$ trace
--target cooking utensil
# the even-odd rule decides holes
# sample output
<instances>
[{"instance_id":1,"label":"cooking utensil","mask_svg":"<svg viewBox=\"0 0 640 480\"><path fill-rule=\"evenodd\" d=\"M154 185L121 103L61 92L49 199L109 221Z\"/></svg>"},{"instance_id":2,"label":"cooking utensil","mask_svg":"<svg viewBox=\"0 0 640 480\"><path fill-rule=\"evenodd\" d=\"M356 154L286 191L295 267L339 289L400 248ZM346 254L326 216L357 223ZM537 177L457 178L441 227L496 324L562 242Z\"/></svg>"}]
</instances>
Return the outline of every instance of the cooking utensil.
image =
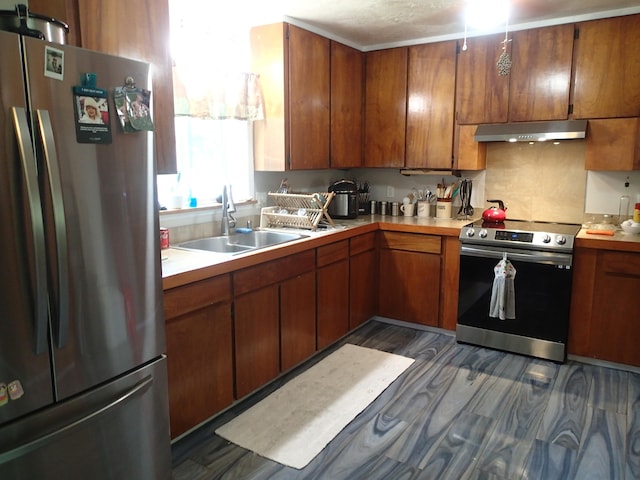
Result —
<instances>
[{"instance_id":1,"label":"cooking utensil","mask_svg":"<svg viewBox=\"0 0 640 480\"><path fill-rule=\"evenodd\" d=\"M4 30L61 44L66 44L66 36L69 31L68 25L56 19L42 15L37 14L29 11L27 6L23 4L17 4L14 10L0 10L0 30Z\"/></svg>"},{"instance_id":2,"label":"cooking utensil","mask_svg":"<svg viewBox=\"0 0 640 480\"><path fill-rule=\"evenodd\" d=\"M464 215L465 219L470 216L473 216L474 210L471 205L472 183L472 179L463 179L461 182L459 191L461 200L461 205L458 211L458 215Z\"/></svg>"},{"instance_id":3,"label":"cooking utensil","mask_svg":"<svg viewBox=\"0 0 640 480\"><path fill-rule=\"evenodd\" d=\"M498 203L498 207L494 206L487 209L482 213L482 217L484 221L497 223L501 223L505 221L506 217L506 209L502 200L487 200L487 202L492 203Z\"/></svg>"}]
</instances>

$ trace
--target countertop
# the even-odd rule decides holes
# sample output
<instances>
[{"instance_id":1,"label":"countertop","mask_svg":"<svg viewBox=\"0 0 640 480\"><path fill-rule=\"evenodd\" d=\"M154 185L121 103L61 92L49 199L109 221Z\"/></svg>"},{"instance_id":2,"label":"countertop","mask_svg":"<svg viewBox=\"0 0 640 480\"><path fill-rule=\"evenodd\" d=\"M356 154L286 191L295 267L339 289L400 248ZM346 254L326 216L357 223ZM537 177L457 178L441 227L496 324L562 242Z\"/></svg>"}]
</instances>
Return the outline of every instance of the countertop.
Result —
<instances>
[{"instance_id":1,"label":"countertop","mask_svg":"<svg viewBox=\"0 0 640 480\"><path fill-rule=\"evenodd\" d=\"M464 220L372 215L364 215L352 220L334 220L337 228L319 229L315 232L307 230L293 230L307 236L304 238L250 252L233 255L174 248L162 250L162 264L163 286L164 290L182 285L280 258L306 250L349 238L355 235L380 230L388 230L408 233L431 234L445 236L458 236L461 228L475 219ZM293 229L282 229L288 231Z\"/></svg>"},{"instance_id":2,"label":"countertop","mask_svg":"<svg viewBox=\"0 0 640 480\"><path fill-rule=\"evenodd\" d=\"M613 236L594 234L588 234L586 228L581 229L576 238L575 247L590 248L612 250L631 252L636 252L640 253L640 234L629 234L619 229L615 231Z\"/></svg>"},{"instance_id":3,"label":"countertop","mask_svg":"<svg viewBox=\"0 0 640 480\"><path fill-rule=\"evenodd\" d=\"M448 236L458 236L461 228L476 218L465 220L372 215L365 215L352 220L335 220L336 228L320 229L316 231L294 230L306 236L305 238L250 252L233 255L201 251L172 248L162 250L162 264L163 288L167 289L248 267L267 261L273 260L331 243L347 239L355 235L381 230ZM576 238L575 247L615 250L640 253L640 235L628 234L618 229L613 236L587 234L587 230L582 228Z\"/></svg>"}]
</instances>

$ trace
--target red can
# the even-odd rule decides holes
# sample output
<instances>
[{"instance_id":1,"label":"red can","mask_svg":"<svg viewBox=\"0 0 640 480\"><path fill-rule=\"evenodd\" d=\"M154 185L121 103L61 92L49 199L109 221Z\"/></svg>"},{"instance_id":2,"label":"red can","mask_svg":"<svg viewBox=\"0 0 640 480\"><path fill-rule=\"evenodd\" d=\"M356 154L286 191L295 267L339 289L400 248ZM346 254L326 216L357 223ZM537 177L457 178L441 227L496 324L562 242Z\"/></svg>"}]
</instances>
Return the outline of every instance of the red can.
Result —
<instances>
[{"instance_id":1,"label":"red can","mask_svg":"<svg viewBox=\"0 0 640 480\"><path fill-rule=\"evenodd\" d=\"M160 228L160 243L161 249L165 249L169 248L170 244L169 237L169 232L168 228Z\"/></svg>"}]
</instances>

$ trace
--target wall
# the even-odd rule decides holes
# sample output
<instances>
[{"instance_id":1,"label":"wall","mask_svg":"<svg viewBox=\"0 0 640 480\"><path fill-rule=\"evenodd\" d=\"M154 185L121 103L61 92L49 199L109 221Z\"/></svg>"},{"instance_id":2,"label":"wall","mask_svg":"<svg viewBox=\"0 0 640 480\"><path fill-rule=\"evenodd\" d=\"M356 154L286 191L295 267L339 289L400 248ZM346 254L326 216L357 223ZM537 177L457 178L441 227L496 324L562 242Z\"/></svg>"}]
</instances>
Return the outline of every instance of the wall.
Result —
<instances>
[{"instance_id":1,"label":"wall","mask_svg":"<svg viewBox=\"0 0 640 480\"><path fill-rule=\"evenodd\" d=\"M640 171L628 172L597 172L584 170L584 140L572 140L558 143L514 144L497 142L488 145L487 170L476 172L463 172L473 183L472 203L478 215L489 206L485 199L499 198L505 202L509 218L577 223L598 221L603 214L618 215L619 197L626 192L631 198L631 210L640 192ZM249 218L257 225L261 207L271 205L266 192L277 190L283 178L287 178L292 190L296 192L326 191L332 181L347 178L370 182L370 198L376 200L399 201L414 188L433 191L443 178L447 184L457 180L455 176L429 175L401 175L398 169L353 169L349 170L319 170L284 172L255 172L256 204L238 205L238 225L244 226ZM219 234L220 209L188 209L182 212L161 214L160 224L171 228L171 241L175 242ZM627 178L630 183L628 188L623 187ZM390 186L394 194L388 196ZM453 206L460 205L458 199Z\"/></svg>"},{"instance_id":2,"label":"wall","mask_svg":"<svg viewBox=\"0 0 640 480\"><path fill-rule=\"evenodd\" d=\"M584 168L584 157L585 143L582 139L559 142L543 142L530 144L526 142L512 143L501 142L488 144L487 166L484 190L486 199L502 199L507 207L507 218L572 223L582 223L585 201L587 173Z\"/></svg>"}]
</instances>

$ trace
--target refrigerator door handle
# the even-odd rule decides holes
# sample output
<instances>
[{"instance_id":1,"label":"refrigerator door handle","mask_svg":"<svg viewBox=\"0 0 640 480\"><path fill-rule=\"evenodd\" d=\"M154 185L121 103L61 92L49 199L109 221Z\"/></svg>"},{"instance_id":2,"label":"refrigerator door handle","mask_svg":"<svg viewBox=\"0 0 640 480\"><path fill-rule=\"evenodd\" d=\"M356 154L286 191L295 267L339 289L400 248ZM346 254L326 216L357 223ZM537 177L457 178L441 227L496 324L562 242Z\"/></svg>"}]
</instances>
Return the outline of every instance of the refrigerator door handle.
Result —
<instances>
[{"instance_id":1,"label":"refrigerator door handle","mask_svg":"<svg viewBox=\"0 0 640 480\"><path fill-rule=\"evenodd\" d=\"M12 117L26 189L26 194L31 224L31 237L33 252L33 265L34 275L33 279L34 317L34 345L36 354L42 353L48 349L47 341L48 317L48 291L46 265L44 224L41 206L41 201L32 140L26 110L21 107L11 107Z\"/></svg>"},{"instance_id":2,"label":"refrigerator door handle","mask_svg":"<svg viewBox=\"0 0 640 480\"><path fill-rule=\"evenodd\" d=\"M49 112L45 110L36 110L37 121L45 162L51 195L56 246L57 260L57 278L58 286L57 313L54 317L54 332L56 347L61 348L65 346L68 340L69 318L69 284L68 259L68 248L66 224L58 160L55 145L55 139Z\"/></svg>"},{"instance_id":3,"label":"refrigerator door handle","mask_svg":"<svg viewBox=\"0 0 640 480\"><path fill-rule=\"evenodd\" d=\"M60 436L65 435L75 429L80 427L126 402L147 392L153 383L153 377L149 375L138 382L126 391L113 400L99 406L83 416L57 429L35 439L28 439L23 443L4 451L0 451L0 465L10 461L42 447L49 443L56 441Z\"/></svg>"}]
</instances>

